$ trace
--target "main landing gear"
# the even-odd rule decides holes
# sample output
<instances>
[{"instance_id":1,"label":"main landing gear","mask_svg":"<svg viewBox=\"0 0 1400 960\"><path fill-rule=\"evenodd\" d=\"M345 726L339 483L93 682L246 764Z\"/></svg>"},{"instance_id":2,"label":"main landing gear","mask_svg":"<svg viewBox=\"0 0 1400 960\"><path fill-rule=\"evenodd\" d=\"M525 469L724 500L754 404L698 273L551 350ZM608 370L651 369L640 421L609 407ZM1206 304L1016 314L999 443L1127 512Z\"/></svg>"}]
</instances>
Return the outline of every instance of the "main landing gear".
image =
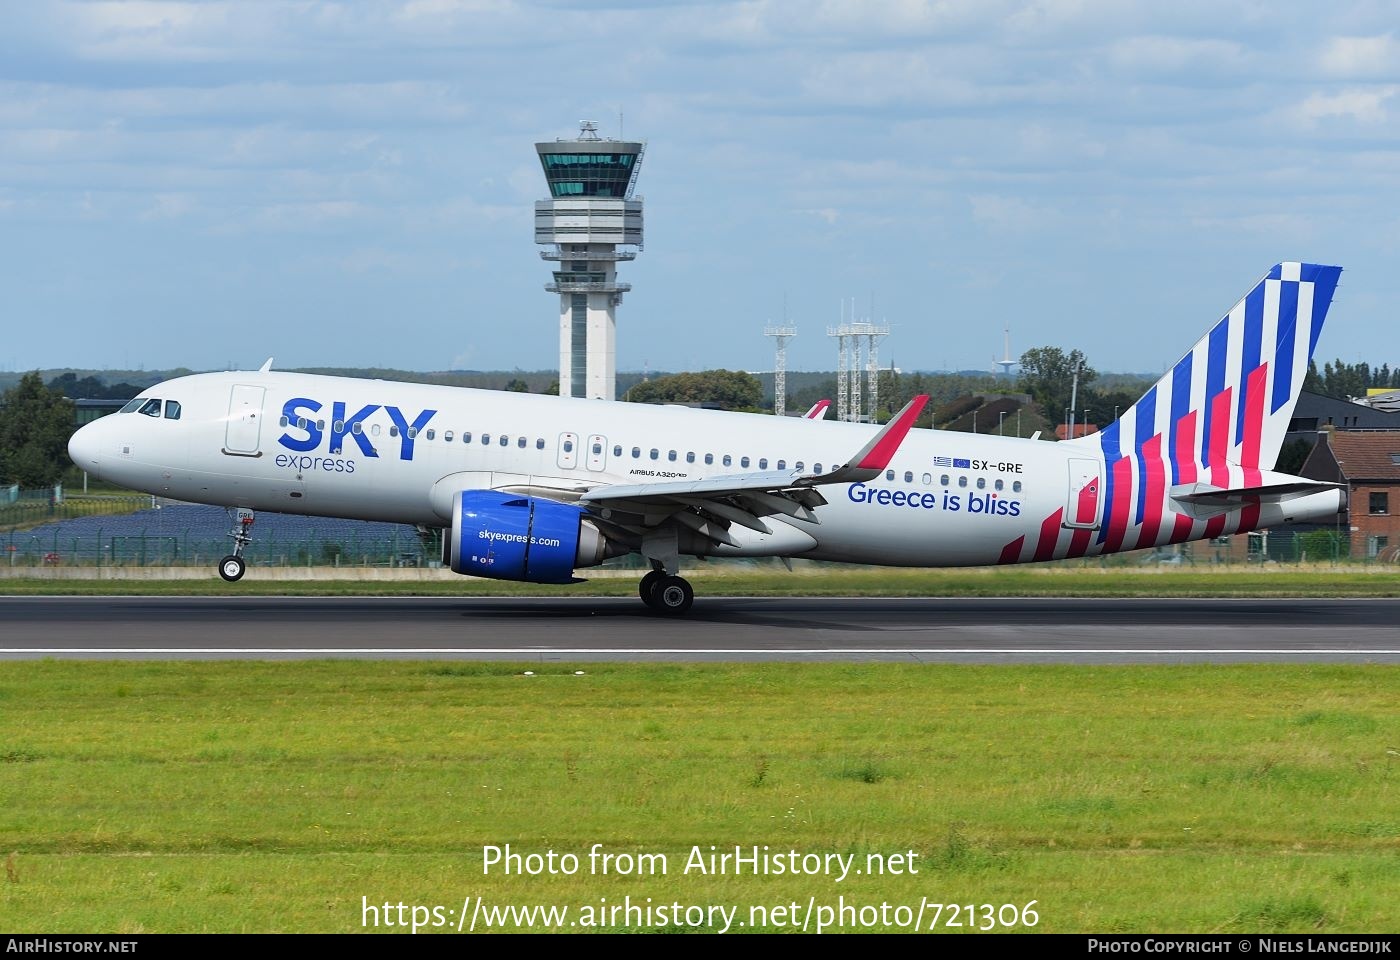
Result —
<instances>
[{"instance_id":1,"label":"main landing gear","mask_svg":"<svg viewBox=\"0 0 1400 960\"><path fill-rule=\"evenodd\" d=\"M235 582L241 579L246 571L246 564L242 556L243 550L252 539L249 531L254 522L254 512L246 508L237 508L235 528L229 535L235 542L233 553L221 559L218 565L218 572L222 579L228 582Z\"/></svg>"},{"instance_id":2,"label":"main landing gear","mask_svg":"<svg viewBox=\"0 0 1400 960\"><path fill-rule=\"evenodd\" d=\"M639 594L644 603L653 610L662 614L676 616L686 613L690 608L694 599L694 591L688 581L679 576L668 574L663 570L655 569L644 576L639 584Z\"/></svg>"}]
</instances>

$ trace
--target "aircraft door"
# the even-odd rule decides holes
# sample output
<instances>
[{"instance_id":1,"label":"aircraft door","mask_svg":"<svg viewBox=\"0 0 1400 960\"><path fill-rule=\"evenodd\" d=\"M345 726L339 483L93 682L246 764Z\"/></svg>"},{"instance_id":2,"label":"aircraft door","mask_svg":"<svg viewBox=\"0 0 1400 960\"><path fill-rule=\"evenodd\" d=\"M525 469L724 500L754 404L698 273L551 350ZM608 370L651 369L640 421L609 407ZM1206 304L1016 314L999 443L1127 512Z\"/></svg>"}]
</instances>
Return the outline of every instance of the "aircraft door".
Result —
<instances>
[{"instance_id":1,"label":"aircraft door","mask_svg":"<svg viewBox=\"0 0 1400 960\"><path fill-rule=\"evenodd\" d=\"M1068 461L1068 498L1066 506L1064 526L1072 528L1095 529L1099 527L1102 514L1101 493L1102 488L1101 465L1099 460L1074 458Z\"/></svg>"},{"instance_id":2,"label":"aircraft door","mask_svg":"<svg viewBox=\"0 0 1400 960\"><path fill-rule=\"evenodd\" d=\"M605 469L607 456L606 447L606 438L600 435L593 435L588 438L586 457L586 466L589 471L600 471Z\"/></svg>"},{"instance_id":3,"label":"aircraft door","mask_svg":"<svg viewBox=\"0 0 1400 960\"><path fill-rule=\"evenodd\" d=\"M260 386L237 384L231 388L229 409L226 424L226 437L223 454L239 456L259 456L260 429L265 388Z\"/></svg>"},{"instance_id":4,"label":"aircraft door","mask_svg":"<svg viewBox=\"0 0 1400 960\"><path fill-rule=\"evenodd\" d=\"M579 438L577 434L570 432L560 433L558 440L559 445L557 462L559 467L565 469L575 469L578 461L578 450Z\"/></svg>"}]
</instances>

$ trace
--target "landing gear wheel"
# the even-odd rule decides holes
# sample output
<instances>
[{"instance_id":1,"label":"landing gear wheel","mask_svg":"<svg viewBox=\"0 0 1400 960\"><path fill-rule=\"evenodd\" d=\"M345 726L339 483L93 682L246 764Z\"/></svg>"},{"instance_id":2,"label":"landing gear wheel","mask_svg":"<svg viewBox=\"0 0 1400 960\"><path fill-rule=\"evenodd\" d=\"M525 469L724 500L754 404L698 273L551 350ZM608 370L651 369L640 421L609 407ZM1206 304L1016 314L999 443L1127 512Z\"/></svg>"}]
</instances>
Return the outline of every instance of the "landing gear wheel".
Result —
<instances>
[{"instance_id":1,"label":"landing gear wheel","mask_svg":"<svg viewBox=\"0 0 1400 960\"><path fill-rule=\"evenodd\" d=\"M651 606L659 612L667 615L678 616L688 612L694 600L693 588L683 577L664 575L656 581L651 593Z\"/></svg>"},{"instance_id":2,"label":"landing gear wheel","mask_svg":"<svg viewBox=\"0 0 1400 960\"><path fill-rule=\"evenodd\" d=\"M646 574L639 583L639 596L648 607L655 609L657 605L653 597L653 592L658 580L666 575L660 570L653 570Z\"/></svg>"},{"instance_id":3,"label":"landing gear wheel","mask_svg":"<svg viewBox=\"0 0 1400 960\"><path fill-rule=\"evenodd\" d=\"M218 568L220 576L227 582L236 582L242 578L246 569L246 564L240 556L228 555L221 560Z\"/></svg>"}]
</instances>

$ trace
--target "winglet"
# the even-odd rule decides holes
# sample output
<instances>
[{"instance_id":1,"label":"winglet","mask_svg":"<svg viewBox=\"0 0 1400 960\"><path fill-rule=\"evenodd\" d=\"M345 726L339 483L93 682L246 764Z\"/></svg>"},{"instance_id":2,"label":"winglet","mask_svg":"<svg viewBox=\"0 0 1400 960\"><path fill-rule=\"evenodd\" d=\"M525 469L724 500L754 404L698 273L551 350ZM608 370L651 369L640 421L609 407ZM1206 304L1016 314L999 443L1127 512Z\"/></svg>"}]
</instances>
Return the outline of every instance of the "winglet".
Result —
<instances>
[{"instance_id":1,"label":"winglet","mask_svg":"<svg viewBox=\"0 0 1400 960\"><path fill-rule=\"evenodd\" d=\"M861 482L872 479L885 469L929 400L929 395L918 395L911 400L881 431L846 464L824 477L824 483Z\"/></svg>"},{"instance_id":2,"label":"winglet","mask_svg":"<svg viewBox=\"0 0 1400 960\"><path fill-rule=\"evenodd\" d=\"M803 416L804 419L811 420L820 420L825 418L827 411L831 404L830 399L821 399L808 410Z\"/></svg>"},{"instance_id":3,"label":"winglet","mask_svg":"<svg viewBox=\"0 0 1400 960\"><path fill-rule=\"evenodd\" d=\"M261 367L258 372L262 373L266 373L270 371L273 363L273 357L269 357Z\"/></svg>"},{"instance_id":4,"label":"winglet","mask_svg":"<svg viewBox=\"0 0 1400 960\"><path fill-rule=\"evenodd\" d=\"M859 469L872 469L877 471L885 469L900 445L929 400L929 395L918 395L911 400L854 458L853 465Z\"/></svg>"}]
</instances>

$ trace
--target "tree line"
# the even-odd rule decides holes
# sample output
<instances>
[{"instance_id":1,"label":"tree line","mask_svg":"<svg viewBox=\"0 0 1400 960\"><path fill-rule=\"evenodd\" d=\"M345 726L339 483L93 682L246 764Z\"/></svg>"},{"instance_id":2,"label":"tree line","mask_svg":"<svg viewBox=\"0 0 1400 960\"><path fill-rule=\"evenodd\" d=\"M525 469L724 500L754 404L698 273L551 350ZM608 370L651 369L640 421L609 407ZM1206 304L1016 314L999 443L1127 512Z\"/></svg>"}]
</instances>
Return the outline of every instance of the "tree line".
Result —
<instances>
[{"instance_id":1,"label":"tree line","mask_svg":"<svg viewBox=\"0 0 1400 960\"><path fill-rule=\"evenodd\" d=\"M1315 360L1310 361L1303 388L1308 391L1343 400L1367 396L1368 389L1400 389L1400 367L1393 370L1386 364L1374 369L1366 362L1348 364L1338 359L1331 362L1325 362L1322 368L1318 368Z\"/></svg>"}]
</instances>

